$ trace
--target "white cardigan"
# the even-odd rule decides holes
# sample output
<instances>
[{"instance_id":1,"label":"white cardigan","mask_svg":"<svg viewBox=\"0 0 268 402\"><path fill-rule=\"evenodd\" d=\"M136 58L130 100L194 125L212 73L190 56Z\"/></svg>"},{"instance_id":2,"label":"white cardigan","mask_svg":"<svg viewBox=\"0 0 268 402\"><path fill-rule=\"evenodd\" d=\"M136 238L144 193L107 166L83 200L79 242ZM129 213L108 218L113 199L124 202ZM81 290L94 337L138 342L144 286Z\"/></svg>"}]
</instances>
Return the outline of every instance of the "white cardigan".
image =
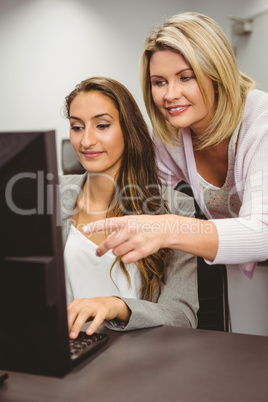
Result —
<instances>
[{"instance_id":1,"label":"white cardigan","mask_svg":"<svg viewBox=\"0 0 268 402\"><path fill-rule=\"evenodd\" d=\"M268 94L255 89L248 94L243 114L237 149L234 172L236 187L242 204L238 217L234 218L219 219L217 215L209 212L203 201L195 162L191 135L189 128L183 131L179 145L171 147L164 144L155 136L160 175L163 181L173 187L182 180L190 184L197 202L207 218L213 221L216 226L219 237L219 247L215 260L206 262L213 264L239 264L246 275L251 279L255 268L258 261L265 261L268 257Z\"/></svg>"}]
</instances>

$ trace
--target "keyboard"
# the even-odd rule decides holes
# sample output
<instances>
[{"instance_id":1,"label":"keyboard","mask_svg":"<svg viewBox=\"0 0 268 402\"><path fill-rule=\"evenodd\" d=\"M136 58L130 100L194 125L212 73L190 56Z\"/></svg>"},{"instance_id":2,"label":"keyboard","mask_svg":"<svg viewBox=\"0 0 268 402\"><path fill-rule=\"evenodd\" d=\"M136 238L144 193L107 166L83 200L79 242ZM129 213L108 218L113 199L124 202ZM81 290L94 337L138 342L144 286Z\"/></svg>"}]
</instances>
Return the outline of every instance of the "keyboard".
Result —
<instances>
[{"instance_id":1,"label":"keyboard","mask_svg":"<svg viewBox=\"0 0 268 402\"><path fill-rule=\"evenodd\" d=\"M75 363L79 361L89 355L93 353L108 341L109 335L102 333L95 333L92 335L88 335L84 332L80 332L76 339L69 339L70 349L70 354L71 360Z\"/></svg>"}]
</instances>

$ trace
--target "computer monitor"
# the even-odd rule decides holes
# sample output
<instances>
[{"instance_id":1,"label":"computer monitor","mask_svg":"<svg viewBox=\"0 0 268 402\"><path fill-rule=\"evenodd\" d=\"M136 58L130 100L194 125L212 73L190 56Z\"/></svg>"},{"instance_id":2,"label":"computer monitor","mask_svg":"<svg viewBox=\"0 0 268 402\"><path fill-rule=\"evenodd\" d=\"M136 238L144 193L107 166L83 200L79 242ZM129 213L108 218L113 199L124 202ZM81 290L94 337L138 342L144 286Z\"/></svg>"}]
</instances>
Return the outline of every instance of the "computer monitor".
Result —
<instances>
[{"instance_id":1,"label":"computer monitor","mask_svg":"<svg viewBox=\"0 0 268 402\"><path fill-rule=\"evenodd\" d=\"M58 174L56 150L55 131L47 132L0 132L0 202L1 224L0 270L0 369L57 376L62 376L70 370L69 345L66 304L62 235L60 214Z\"/></svg>"}]
</instances>

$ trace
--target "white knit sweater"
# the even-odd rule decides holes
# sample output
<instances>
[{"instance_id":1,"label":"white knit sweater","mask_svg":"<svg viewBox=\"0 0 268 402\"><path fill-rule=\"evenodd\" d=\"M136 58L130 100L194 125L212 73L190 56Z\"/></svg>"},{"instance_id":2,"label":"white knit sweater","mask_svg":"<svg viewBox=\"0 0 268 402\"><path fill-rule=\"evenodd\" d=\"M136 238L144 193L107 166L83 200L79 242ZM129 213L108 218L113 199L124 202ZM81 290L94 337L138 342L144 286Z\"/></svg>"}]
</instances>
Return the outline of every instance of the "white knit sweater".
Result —
<instances>
[{"instance_id":1,"label":"white knit sweater","mask_svg":"<svg viewBox=\"0 0 268 402\"><path fill-rule=\"evenodd\" d=\"M251 279L257 262L268 259L268 94L259 90L254 89L248 94L243 115L239 137L234 171L236 187L242 204L238 217L221 219L215 214L209 212L203 202L194 156L190 129L183 130L180 144L174 147L170 147L162 143L159 139L155 137L160 175L164 182L173 187L182 180L190 184L197 202L207 218L213 221L217 228L219 239L219 246L216 258L208 263L215 264L239 264L246 275Z\"/></svg>"}]
</instances>

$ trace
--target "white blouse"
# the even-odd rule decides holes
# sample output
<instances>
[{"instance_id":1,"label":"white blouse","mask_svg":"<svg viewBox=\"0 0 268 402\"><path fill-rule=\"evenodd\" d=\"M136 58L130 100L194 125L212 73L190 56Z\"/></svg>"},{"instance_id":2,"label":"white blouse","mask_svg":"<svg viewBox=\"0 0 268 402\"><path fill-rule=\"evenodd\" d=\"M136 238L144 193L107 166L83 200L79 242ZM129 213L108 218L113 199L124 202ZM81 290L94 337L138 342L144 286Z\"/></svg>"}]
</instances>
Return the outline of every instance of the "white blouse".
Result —
<instances>
[{"instance_id":1,"label":"white blouse","mask_svg":"<svg viewBox=\"0 0 268 402\"><path fill-rule=\"evenodd\" d=\"M67 304L77 298L88 298L108 296L118 296L136 299L142 298L139 292L141 285L141 277L139 271L134 263L126 265L131 281L130 285L118 262L114 266L110 277L110 269L115 259L115 257L111 250L101 257L96 256L97 245L87 238L77 229L71 225L64 252L67 300Z\"/></svg>"}]
</instances>

